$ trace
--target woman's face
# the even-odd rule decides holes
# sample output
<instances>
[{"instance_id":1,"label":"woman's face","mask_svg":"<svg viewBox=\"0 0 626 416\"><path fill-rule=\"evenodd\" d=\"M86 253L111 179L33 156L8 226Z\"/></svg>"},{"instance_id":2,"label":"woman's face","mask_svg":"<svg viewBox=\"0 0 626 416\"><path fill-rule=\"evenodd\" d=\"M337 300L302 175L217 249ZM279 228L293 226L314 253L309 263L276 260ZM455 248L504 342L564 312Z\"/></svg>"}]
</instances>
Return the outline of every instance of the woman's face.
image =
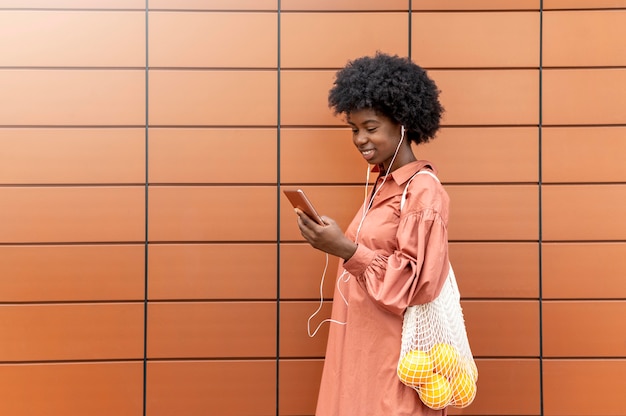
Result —
<instances>
[{"instance_id":1,"label":"woman's face","mask_svg":"<svg viewBox=\"0 0 626 416\"><path fill-rule=\"evenodd\" d=\"M383 165L386 170L391 171L407 163L408 152L413 156L410 146L410 142L405 138L398 151L394 165L389 170L389 166L398 147L402 133L400 124L394 122L387 117L371 109L364 109L349 113L347 116L347 122L351 126L353 133L353 142L363 157L369 164L376 165Z\"/></svg>"}]
</instances>

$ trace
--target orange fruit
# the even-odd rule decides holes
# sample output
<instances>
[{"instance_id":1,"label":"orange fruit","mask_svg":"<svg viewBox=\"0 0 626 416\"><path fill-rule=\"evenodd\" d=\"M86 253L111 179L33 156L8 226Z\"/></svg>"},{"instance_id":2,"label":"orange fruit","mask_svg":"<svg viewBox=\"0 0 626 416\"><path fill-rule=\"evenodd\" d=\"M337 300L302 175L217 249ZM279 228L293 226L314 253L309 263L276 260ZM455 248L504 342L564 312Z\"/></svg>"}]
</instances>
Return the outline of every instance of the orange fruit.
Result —
<instances>
[{"instance_id":1,"label":"orange fruit","mask_svg":"<svg viewBox=\"0 0 626 416\"><path fill-rule=\"evenodd\" d=\"M432 377L426 382L419 386L417 389L420 400L428 407L434 410L439 410L444 408L450 404L453 396L452 388L448 380L440 374L434 373Z\"/></svg>"},{"instance_id":2,"label":"orange fruit","mask_svg":"<svg viewBox=\"0 0 626 416\"><path fill-rule=\"evenodd\" d=\"M448 378L452 378L459 370L461 358L456 348L449 344L439 343L433 346L429 352L434 366L434 371Z\"/></svg>"},{"instance_id":3,"label":"orange fruit","mask_svg":"<svg viewBox=\"0 0 626 416\"><path fill-rule=\"evenodd\" d=\"M433 364L429 354L426 352L419 350L413 350L404 355L404 356L400 361L397 370L398 376L404 384L415 387L429 379L433 373Z\"/></svg>"},{"instance_id":4,"label":"orange fruit","mask_svg":"<svg viewBox=\"0 0 626 416\"><path fill-rule=\"evenodd\" d=\"M474 382L477 382L478 380L478 369L476 364L474 360L469 360L468 359L469 363L470 372L473 378Z\"/></svg>"},{"instance_id":5,"label":"orange fruit","mask_svg":"<svg viewBox=\"0 0 626 416\"><path fill-rule=\"evenodd\" d=\"M462 371L455 376L450 382L453 393L452 405L459 408L463 408L469 406L475 398L477 387L474 379L474 375L465 371Z\"/></svg>"}]
</instances>

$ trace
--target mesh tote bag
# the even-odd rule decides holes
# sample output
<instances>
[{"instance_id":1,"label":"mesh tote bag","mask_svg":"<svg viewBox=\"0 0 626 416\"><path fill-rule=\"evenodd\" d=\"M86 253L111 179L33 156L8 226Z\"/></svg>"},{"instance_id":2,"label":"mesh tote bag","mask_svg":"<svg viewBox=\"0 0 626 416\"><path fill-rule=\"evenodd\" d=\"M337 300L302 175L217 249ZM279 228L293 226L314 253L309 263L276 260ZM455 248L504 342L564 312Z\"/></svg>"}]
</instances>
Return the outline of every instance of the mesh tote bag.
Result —
<instances>
[{"instance_id":1,"label":"mesh tote bag","mask_svg":"<svg viewBox=\"0 0 626 416\"><path fill-rule=\"evenodd\" d=\"M470 348L460 301L460 295L452 267L450 265L450 270L441 292L436 299L428 303L407 307L404 316L401 349L397 370L398 377L406 385L415 389L421 400L427 407L437 410L450 406L461 408L469 406L475 398L477 387L478 371ZM401 210L406 199L407 185L401 198ZM428 174L439 180L431 171L421 171L416 174Z\"/></svg>"}]
</instances>

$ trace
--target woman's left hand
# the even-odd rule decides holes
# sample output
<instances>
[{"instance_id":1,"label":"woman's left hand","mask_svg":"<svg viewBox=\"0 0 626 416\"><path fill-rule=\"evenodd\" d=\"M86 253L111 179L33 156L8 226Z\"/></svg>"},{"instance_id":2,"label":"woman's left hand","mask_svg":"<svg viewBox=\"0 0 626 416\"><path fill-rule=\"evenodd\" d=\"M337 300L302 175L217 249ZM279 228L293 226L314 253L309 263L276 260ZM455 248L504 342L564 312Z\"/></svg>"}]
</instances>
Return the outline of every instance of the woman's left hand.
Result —
<instances>
[{"instance_id":1,"label":"woman's left hand","mask_svg":"<svg viewBox=\"0 0 626 416\"><path fill-rule=\"evenodd\" d=\"M329 217L323 216L322 219L326 225L319 225L300 210L295 210L298 217L298 226L302 235L311 246L317 249L347 260L353 255L357 248L357 244L348 239L335 221Z\"/></svg>"}]
</instances>

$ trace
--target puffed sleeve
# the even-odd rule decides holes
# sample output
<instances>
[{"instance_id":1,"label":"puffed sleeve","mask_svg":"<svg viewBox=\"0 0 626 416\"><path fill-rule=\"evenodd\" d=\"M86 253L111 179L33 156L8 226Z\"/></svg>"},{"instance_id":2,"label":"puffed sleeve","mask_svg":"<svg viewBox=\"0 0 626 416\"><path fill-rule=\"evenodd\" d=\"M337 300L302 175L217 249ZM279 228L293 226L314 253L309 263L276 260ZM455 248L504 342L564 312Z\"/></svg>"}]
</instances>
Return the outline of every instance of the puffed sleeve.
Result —
<instances>
[{"instance_id":1,"label":"puffed sleeve","mask_svg":"<svg viewBox=\"0 0 626 416\"><path fill-rule=\"evenodd\" d=\"M359 244L355 253L343 266L355 278L372 299L393 313L402 314L408 306L426 303L436 298L442 287L449 270L447 225L439 212L432 208L417 207L413 206L401 215L396 235L398 248L388 257Z\"/></svg>"}]
</instances>

